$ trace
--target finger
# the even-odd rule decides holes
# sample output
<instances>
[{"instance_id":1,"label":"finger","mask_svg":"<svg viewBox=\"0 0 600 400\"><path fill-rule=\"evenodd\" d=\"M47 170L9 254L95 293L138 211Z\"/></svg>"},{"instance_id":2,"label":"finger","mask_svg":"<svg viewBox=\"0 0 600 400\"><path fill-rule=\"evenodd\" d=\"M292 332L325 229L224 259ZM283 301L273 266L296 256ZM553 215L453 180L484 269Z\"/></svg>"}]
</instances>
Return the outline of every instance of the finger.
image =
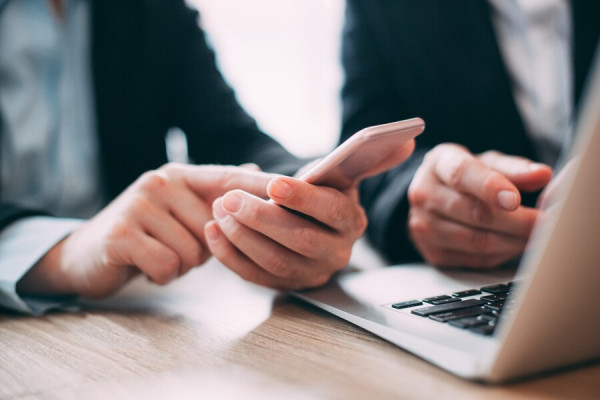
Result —
<instances>
[{"instance_id":1,"label":"finger","mask_svg":"<svg viewBox=\"0 0 600 400\"><path fill-rule=\"evenodd\" d=\"M495 151L489 151L482 154L477 157L484 165L504 175L521 190L528 191L536 191L548 184L552 177L553 173L551 167L541 163L537 163L522 157L506 155Z\"/></svg>"},{"instance_id":2,"label":"finger","mask_svg":"<svg viewBox=\"0 0 600 400\"><path fill-rule=\"evenodd\" d=\"M277 289L294 290L302 288L302 285L296 283L290 279L283 279L269 273L260 267L232 245L231 243L223 233L216 221L211 221L206 224L205 231L208 245L212 254L224 265L245 280L259 285Z\"/></svg>"},{"instance_id":3,"label":"finger","mask_svg":"<svg viewBox=\"0 0 600 400\"><path fill-rule=\"evenodd\" d=\"M248 169L252 171L261 171L261 170L260 166L254 163L245 163L240 165L241 169L242 168Z\"/></svg>"},{"instance_id":4,"label":"finger","mask_svg":"<svg viewBox=\"0 0 600 400\"><path fill-rule=\"evenodd\" d=\"M177 254L181 262L180 275L182 275L188 271L193 267L199 265L205 258L205 251L200 242L177 220L173 216L166 212L146 206L144 214L139 217L143 228L147 233L172 250Z\"/></svg>"},{"instance_id":5,"label":"finger","mask_svg":"<svg viewBox=\"0 0 600 400\"><path fill-rule=\"evenodd\" d=\"M519 191L505 176L488 168L462 147L453 145L437 146L429 155L427 162L433 162L433 172L440 181L451 188L474 196L489 205L510 211L514 211L519 206L521 199Z\"/></svg>"},{"instance_id":6,"label":"finger","mask_svg":"<svg viewBox=\"0 0 600 400\"><path fill-rule=\"evenodd\" d=\"M309 282L317 272L313 261L294 253L288 249L241 224L231 217L223 207L222 200L218 199L213 205L213 210L215 218L222 232L234 246L251 260L263 269L273 275L283 278L299 282Z\"/></svg>"},{"instance_id":7,"label":"finger","mask_svg":"<svg viewBox=\"0 0 600 400\"><path fill-rule=\"evenodd\" d=\"M277 205L258 198L241 191L228 192L224 197L222 202L223 210L240 223L252 230L257 232L290 250L303 256L315 260L334 260L336 256L343 257L342 253L344 249L350 250L354 237L350 238L344 235L340 235L318 223L292 213Z\"/></svg>"},{"instance_id":8,"label":"finger","mask_svg":"<svg viewBox=\"0 0 600 400\"><path fill-rule=\"evenodd\" d=\"M335 230L355 239L361 236L367 224L365 213L356 200L349 196L337 190L325 187L316 186L294 178L286 177L277 177L270 181L267 190L269 197L279 204L308 216Z\"/></svg>"},{"instance_id":9,"label":"finger","mask_svg":"<svg viewBox=\"0 0 600 400\"><path fill-rule=\"evenodd\" d=\"M432 191L427 203L422 206L430 212L438 214L446 219L467 225L473 228L484 229L519 238L529 238L540 212L535 209L521 206L515 211L505 211L489 206L475 197L457 192L445 186L441 186Z\"/></svg>"},{"instance_id":10,"label":"finger","mask_svg":"<svg viewBox=\"0 0 600 400\"><path fill-rule=\"evenodd\" d=\"M168 202L166 205L177 221L178 221L201 242L204 250L207 250L206 241L204 234L204 226L206 222L212 219L212 210L210 206L193 192L185 187L171 194Z\"/></svg>"},{"instance_id":11,"label":"finger","mask_svg":"<svg viewBox=\"0 0 600 400\"><path fill-rule=\"evenodd\" d=\"M234 189L241 189L262 198L266 198L266 188L269 181L277 175L256 171L249 169L230 166L207 165L199 166L186 165L182 166L184 177L189 186L199 195L210 202L224 193Z\"/></svg>"},{"instance_id":12,"label":"finger","mask_svg":"<svg viewBox=\"0 0 600 400\"><path fill-rule=\"evenodd\" d=\"M176 253L156 239L140 232L136 239L137 246L128 246L132 263L153 281L158 284L164 285L170 282L179 275L180 267L180 259Z\"/></svg>"},{"instance_id":13,"label":"finger","mask_svg":"<svg viewBox=\"0 0 600 400\"><path fill-rule=\"evenodd\" d=\"M527 243L526 239L501 234L486 230L472 228L437 216L426 212L413 212L410 216L409 225L411 236L425 245L439 249L462 252L467 254L485 256L496 256L506 254L514 257L523 252Z\"/></svg>"}]
</instances>

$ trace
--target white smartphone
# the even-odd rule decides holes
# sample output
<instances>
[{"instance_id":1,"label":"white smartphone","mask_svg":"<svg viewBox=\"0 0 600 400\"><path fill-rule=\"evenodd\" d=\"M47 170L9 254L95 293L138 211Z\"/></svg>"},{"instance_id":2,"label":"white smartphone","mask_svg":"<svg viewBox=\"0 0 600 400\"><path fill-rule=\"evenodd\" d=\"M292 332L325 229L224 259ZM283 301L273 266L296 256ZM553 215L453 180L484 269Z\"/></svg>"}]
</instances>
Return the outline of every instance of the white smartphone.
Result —
<instances>
[{"instance_id":1,"label":"white smartphone","mask_svg":"<svg viewBox=\"0 0 600 400\"><path fill-rule=\"evenodd\" d=\"M388 157L400 147L424 131L426 123L420 118L413 118L407 120L369 127L365 128L354 134L330 153L300 174L299 179L303 180L312 184L331 187L339 190L343 190L356 184L363 174Z\"/></svg>"}]
</instances>

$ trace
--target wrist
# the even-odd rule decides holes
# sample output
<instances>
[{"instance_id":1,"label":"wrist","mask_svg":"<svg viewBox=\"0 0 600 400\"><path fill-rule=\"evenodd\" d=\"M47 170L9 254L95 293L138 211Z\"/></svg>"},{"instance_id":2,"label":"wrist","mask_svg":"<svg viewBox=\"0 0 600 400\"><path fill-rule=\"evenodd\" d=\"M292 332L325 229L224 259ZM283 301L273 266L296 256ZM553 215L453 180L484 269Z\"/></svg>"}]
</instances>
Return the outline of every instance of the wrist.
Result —
<instances>
[{"instance_id":1,"label":"wrist","mask_svg":"<svg viewBox=\"0 0 600 400\"><path fill-rule=\"evenodd\" d=\"M17 284L17 292L29 295L66 295L77 294L72 283L70 277L65 271L63 250L66 239L65 238L50 249L23 277Z\"/></svg>"}]
</instances>

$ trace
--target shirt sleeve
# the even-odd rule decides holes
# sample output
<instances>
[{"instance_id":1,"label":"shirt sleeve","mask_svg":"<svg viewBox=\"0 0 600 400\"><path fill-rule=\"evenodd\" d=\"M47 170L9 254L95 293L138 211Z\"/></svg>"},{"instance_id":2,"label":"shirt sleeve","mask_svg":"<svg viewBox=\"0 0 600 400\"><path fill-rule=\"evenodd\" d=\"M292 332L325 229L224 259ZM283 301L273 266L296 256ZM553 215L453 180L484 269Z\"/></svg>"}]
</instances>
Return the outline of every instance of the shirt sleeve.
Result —
<instances>
[{"instance_id":1,"label":"shirt sleeve","mask_svg":"<svg viewBox=\"0 0 600 400\"><path fill-rule=\"evenodd\" d=\"M0 232L0 306L17 311L29 314L39 315L53 308L63 308L65 298L61 296L49 298L28 297L20 296L16 290L17 283L35 264L45 254L56 244L84 222L82 220L74 219L63 219L40 216L21 219L14 222Z\"/></svg>"}]
</instances>

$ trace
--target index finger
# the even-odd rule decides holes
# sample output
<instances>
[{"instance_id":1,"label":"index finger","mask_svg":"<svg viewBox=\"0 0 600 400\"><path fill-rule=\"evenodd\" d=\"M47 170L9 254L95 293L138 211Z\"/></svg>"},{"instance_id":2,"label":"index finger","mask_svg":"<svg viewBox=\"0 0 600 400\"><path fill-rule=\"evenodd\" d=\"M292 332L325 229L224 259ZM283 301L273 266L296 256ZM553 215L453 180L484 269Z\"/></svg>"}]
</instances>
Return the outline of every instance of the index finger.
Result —
<instances>
[{"instance_id":1,"label":"index finger","mask_svg":"<svg viewBox=\"0 0 600 400\"><path fill-rule=\"evenodd\" d=\"M202 197L208 200L213 200L227 192L236 189L240 189L262 198L267 198L266 190L268 182L278 175L270 173L263 172L248 168L232 166L206 165L197 166L191 165L186 165L181 167L186 181L192 190Z\"/></svg>"},{"instance_id":2,"label":"index finger","mask_svg":"<svg viewBox=\"0 0 600 400\"><path fill-rule=\"evenodd\" d=\"M512 182L502 174L487 167L466 150L457 146L446 146L434 156L434 173L439 180L447 186L460 192L472 195L490 206L499 207L508 211L513 211L517 209L521 201L520 192Z\"/></svg>"},{"instance_id":3,"label":"index finger","mask_svg":"<svg viewBox=\"0 0 600 400\"><path fill-rule=\"evenodd\" d=\"M278 177L269 182L267 191L270 198L277 203L292 210L299 212L320 222L338 232L356 234L359 238L366 226L366 218L363 210L358 203L357 198L328 187L317 186L294 178L284 177Z\"/></svg>"}]
</instances>

